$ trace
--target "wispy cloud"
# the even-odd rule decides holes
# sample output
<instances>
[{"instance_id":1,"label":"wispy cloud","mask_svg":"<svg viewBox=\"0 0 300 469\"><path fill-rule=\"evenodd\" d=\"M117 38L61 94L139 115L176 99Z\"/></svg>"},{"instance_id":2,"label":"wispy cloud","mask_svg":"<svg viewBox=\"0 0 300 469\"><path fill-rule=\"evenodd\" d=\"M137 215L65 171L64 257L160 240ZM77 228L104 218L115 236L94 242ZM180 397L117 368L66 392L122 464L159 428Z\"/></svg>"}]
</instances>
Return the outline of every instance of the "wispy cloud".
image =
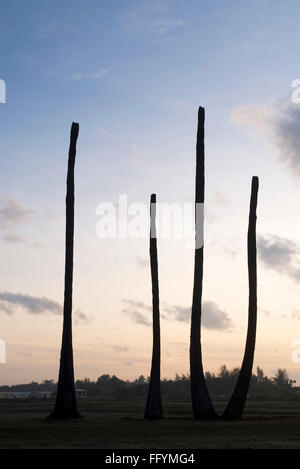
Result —
<instances>
[{"instance_id":1,"label":"wispy cloud","mask_svg":"<svg viewBox=\"0 0 300 469\"><path fill-rule=\"evenodd\" d=\"M75 325L80 323L83 324L89 324L93 319L94 318L87 315L83 312L80 310L78 309L74 311L73 315L74 319L74 323Z\"/></svg>"},{"instance_id":2,"label":"wispy cloud","mask_svg":"<svg viewBox=\"0 0 300 469\"><path fill-rule=\"evenodd\" d=\"M129 316L132 320L138 324L144 325L149 327L150 325L151 327L151 322L149 318L151 318L150 314L152 310L152 308L148 306L144 303L140 301L136 301L127 299L123 299L122 301L124 306L122 310L122 312Z\"/></svg>"},{"instance_id":3,"label":"wispy cloud","mask_svg":"<svg viewBox=\"0 0 300 469\"><path fill-rule=\"evenodd\" d=\"M26 312L30 314L37 315L45 314L60 315L62 314L62 306L57 302L50 299L46 297L37 297L26 294L18 293L14 293L6 291L2 291L0 294L0 311L12 316L19 307ZM89 323L92 319L80 310L74 310L74 324L81 323Z\"/></svg>"},{"instance_id":4,"label":"wispy cloud","mask_svg":"<svg viewBox=\"0 0 300 469\"><path fill-rule=\"evenodd\" d=\"M231 257L233 259L238 255L239 251L237 248L233 248L223 245L222 248L223 252L227 255Z\"/></svg>"},{"instance_id":5,"label":"wispy cloud","mask_svg":"<svg viewBox=\"0 0 300 469\"><path fill-rule=\"evenodd\" d=\"M6 235L1 239L5 242L10 243L26 243L26 239L22 236L16 235L18 234L10 233Z\"/></svg>"},{"instance_id":6,"label":"wispy cloud","mask_svg":"<svg viewBox=\"0 0 300 469\"><path fill-rule=\"evenodd\" d=\"M270 110L265 106L260 105L243 105L236 108L232 110L231 115L231 122L237 123L243 125L251 126L255 128L259 128L265 130L271 117L270 114Z\"/></svg>"},{"instance_id":7,"label":"wispy cloud","mask_svg":"<svg viewBox=\"0 0 300 469\"><path fill-rule=\"evenodd\" d=\"M101 126L97 126L96 131L101 135L106 136L104 137L109 137L111 134L105 127Z\"/></svg>"},{"instance_id":8,"label":"wispy cloud","mask_svg":"<svg viewBox=\"0 0 300 469\"><path fill-rule=\"evenodd\" d=\"M20 224L27 222L31 220L36 213L32 210L25 208L13 198L9 198L3 208L0 208L0 223L1 227L5 228L9 227L13 225Z\"/></svg>"},{"instance_id":9,"label":"wispy cloud","mask_svg":"<svg viewBox=\"0 0 300 469\"><path fill-rule=\"evenodd\" d=\"M35 356L30 352L23 352L15 351L17 352L13 352L17 355L22 356L27 358L31 358Z\"/></svg>"},{"instance_id":10,"label":"wispy cloud","mask_svg":"<svg viewBox=\"0 0 300 469\"><path fill-rule=\"evenodd\" d=\"M202 308L202 324L205 329L227 330L232 329L233 325L231 320L227 313L219 308L214 302L204 300ZM147 326L151 326L152 322L152 306L147 306L144 302L122 299L123 303L127 306L121 310L130 317L135 323ZM173 320L183 322L189 322L191 317L191 307L186 307L178 305L170 305L164 304L161 308L161 318L167 320Z\"/></svg>"},{"instance_id":11,"label":"wispy cloud","mask_svg":"<svg viewBox=\"0 0 300 469\"><path fill-rule=\"evenodd\" d=\"M86 79L93 80L101 80L106 77L107 73L108 75L108 70L106 69L101 69L101 70L94 72L87 73L85 72L78 72L74 74L73 73L72 79L78 81Z\"/></svg>"},{"instance_id":12,"label":"wispy cloud","mask_svg":"<svg viewBox=\"0 0 300 469\"><path fill-rule=\"evenodd\" d=\"M300 320L300 310L297 310L292 313L281 313L275 312L268 310L260 308L259 307L259 312L262 312L265 316L270 317L272 317L272 319L280 320L284 319L291 320Z\"/></svg>"},{"instance_id":13,"label":"wispy cloud","mask_svg":"<svg viewBox=\"0 0 300 469\"><path fill-rule=\"evenodd\" d=\"M222 207L226 207L230 206L230 204L229 200L222 191L218 190L214 190L212 196L213 194L213 199L215 204Z\"/></svg>"},{"instance_id":14,"label":"wispy cloud","mask_svg":"<svg viewBox=\"0 0 300 469\"><path fill-rule=\"evenodd\" d=\"M136 255L136 261L139 267L144 268L149 266L149 260L142 257L140 255Z\"/></svg>"},{"instance_id":15,"label":"wispy cloud","mask_svg":"<svg viewBox=\"0 0 300 469\"><path fill-rule=\"evenodd\" d=\"M172 109L178 110L183 109L186 105L186 101L181 99L175 98L170 98L167 102L168 106Z\"/></svg>"},{"instance_id":16,"label":"wispy cloud","mask_svg":"<svg viewBox=\"0 0 300 469\"><path fill-rule=\"evenodd\" d=\"M142 1L135 4L130 8L122 18L123 29L128 33L135 33L152 35L157 36L163 36L168 33L185 25L185 21L181 18L171 16L167 10L167 6L156 0L150 1Z\"/></svg>"},{"instance_id":17,"label":"wispy cloud","mask_svg":"<svg viewBox=\"0 0 300 469\"><path fill-rule=\"evenodd\" d=\"M59 315L62 313L62 309L61 305L57 302L49 299L45 297L36 297L25 294L19 293L13 293L5 291L0 293L0 310L1 310L9 314L13 314L15 308L20 307L30 314L41 314L50 313L55 315Z\"/></svg>"},{"instance_id":18,"label":"wispy cloud","mask_svg":"<svg viewBox=\"0 0 300 469\"><path fill-rule=\"evenodd\" d=\"M281 162L290 170L293 175L300 177L300 106L287 100L283 100L268 107L259 105L241 106L233 110L231 116L231 121L260 130L274 146L278 149Z\"/></svg>"},{"instance_id":19,"label":"wispy cloud","mask_svg":"<svg viewBox=\"0 0 300 469\"><path fill-rule=\"evenodd\" d=\"M148 28L150 32L158 33L160 34L164 34L169 31L175 28L181 27L185 25L184 21L180 19L168 18L163 18L156 20L149 24L148 23Z\"/></svg>"},{"instance_id":20,"label":"wispy cloud","mask_svg":"<svg viewBox=\"0 0 300 469\"><path fill-rule=\"evenodd\" d=\"M123 346L111 344L108 344L105 346L109 347L118 352L129 352L129 348L125 345Z\"/></svg>"}]
</instances>

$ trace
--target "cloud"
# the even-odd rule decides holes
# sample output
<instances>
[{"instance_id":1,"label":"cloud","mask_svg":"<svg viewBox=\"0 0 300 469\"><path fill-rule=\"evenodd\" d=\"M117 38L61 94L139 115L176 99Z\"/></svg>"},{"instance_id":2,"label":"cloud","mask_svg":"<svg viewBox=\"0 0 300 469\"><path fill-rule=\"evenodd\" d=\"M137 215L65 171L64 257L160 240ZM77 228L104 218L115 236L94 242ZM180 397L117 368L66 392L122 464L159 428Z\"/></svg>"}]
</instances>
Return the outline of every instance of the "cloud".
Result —
<instances>
[{"instance_id":1,"label":"cloud","mask_svg":"<svg viewBox=\"0 0 300 469\"><path fill-rule=\"evenodd\" d=\"M162 36L168 33L185 25L185 21L180 18L175 18L169 15L166 11L166 6L157 1L153 0L151 1L142 1L132 6L122 18L123 27L127 33L133 33L153 35L158 36Z\"/></svg>"},{"instance_id":2,"label":"cloud","mask_svg":"<svg viewBox=\"0 0 300 469\"><path fill-rule=\"evenodd\" d=\"M98 133L106 137L109 137L111 134L107 129L101 126L99 126L96 128L97 132Z\"/></svg>"},{"instance_id":3,"label":"cloud","mask_svg":"<svg viewBox=\"0 0 300 469\"><path fill-rule=\"evenodd\" d=\"M207 329L212 329L223 330L232 328L232 322L230 318L227 313L219 308L215 302L209 301L204 301L202 305L202 326ZM191 318L191 307L186 307L174 305L164 308L175 320L185 322L189 322Z\"/></svg>"},{"instance_id":4,"label":"cloud","mask_svg":"<svg viewBox=\"0 0 300 469\"><path fill-rule=\"evenodd\" d=\"M141 324L147 326L151 326L151 322L150 321L145 315L141 313L137 310L133 309L129 310L131 309L124 310L123 308L123 312L126 312L133 320L135 322L138 324Z\"/></svg>"},{"instance_id":5,"label":"cloud","mask_svg":"<svg viewBox=\"0 0 300 469\"><path fill-rule=\"evenodd\" d=\"M149 260L147 259L145 259L138 255L136 255L136 261L138 265L142 268L148 267L149 265Z\"/></svg>"},{"instance_id":6,"label":"cloud","mask_svg":"<svg viewBox=\"0 0 300 469\"><path fill-rule=\"evenodd\" d=\"M191 314L191 308L189 307L185 307L177 305L165 305L164 307L164 311L170 316L177 321L183 322L187 322L190 320Z\"/></svg>"},{"instance_id":7,"label":"cloud","mask_svg":"<svg viewBox=\"0 0 300 469\"><path fill-rule=\"evenodd\" d=\"M14 198L7 199L6 205L2 208L0 208L0 222L1 226L5 228L12 225L19 224L30 221L35 214L33 210L26 209L19 204Z\"/></svg>"},{"instance_id":8,"label":"cloud","mask_svg":"<svg viewBox=\"0 0 300 469\"><path fill-rule=\"evenodd\" d=\"M291 317L292 319L296 319L296 320L300 321L300 310L296 310L298 311L293 312Z\"/></svg>"},{"instance_id":9,"label":"cloud","mask_svg":"<svg viewBox=\"0 0 300 469\"><path fill-rule=\"evenodd\" d=\"M213 199L215 204L222 207L226 207L230 206L230 203L228 199L222 191L218 190L214 190L213 193Z\"/></svg>"},{"instance_id":10,"label":"cloud","mask_svg":"<svg viewBox=\"0 0 300 469\"><path fill-rule=\"evenodd\" d=\"M179 110L180 110L184 109L186 106L186 101L181 99L171 98L167 101L168 106L172 109Z\"/></svg>"},{"instance_id":11,"label":"cloud","mask_svg":"<svg viewBox=\"0 0 300 469\"><path fill-rule=\"evenodd\" d=\"M261 308L259 308L259 311L266 315L267 316L269 316L273 314L268 310Z\"/></svg>"},{"instance_id":12,"label":"cloud","mask_svg":"<svg viewBox=\"0 0 300 469\"><path fill-rule=\"evenodd\" d=\"M181 27L185 25L184 21L180 19L168 18L162 18L154 21L148 24L147 27L150 33L151 32L160 34L164 34L169 31L175 28Z\"/></svg>"},{"instance_id":13,"label":"cloud","mask_svg":"<svg viewBox=\"0 0 300 469\"><path fill-rule=\"evenodd\" d=\"M300 178L300 108L299 104L295 104L287 100L281 100L268 107L259 105L245 106L241 106L233 110L231 114L231 121L240 124L249 126L260 130L274 146L278 149L281 161L293 174Z\"/></svg>"},{"instance_id":14,"label":"cloud","mask_svg":"<svg viewBox=\"0 0 300 469\"><path fill-rule=\"evenodd\" d=\"M219 308L214 302L208 301L204 301L202 307L202 326L207 329L214 329L223 330L232 328L232 322L227 313ZM132 320L139 324L151 326L152 322L152 306L147 306L144 302L123 299L122 302L129 306L121 310L126 314L131 317ZM189 322L191 317L191 307L187 307L176 305L169 305L165 304L161 309L161 319L172 320L183 322Z\"/></svg>"},{"instance_id":15,"label":"cloud","mask_svg":"<svg viewBox=\"0 0 300 469\"><path fill-rule=\"evenodd\" d=\"M225 254L229 256L233 259L236 257L239 252L238 249L233 249L230 247L223 245L222 244L222 249Z\"/></svg>"},{"instance_id":16,"label":"cloud","mask_svg":"<svg viewBox=\"0 0 300 469\"><path fill-rule=\"evenodd\" d=\"M231 111L231 122L249 126L256 128L266 129L268 125L270 118L268 109L266 106L256 105L250 105L246 106L240 106Z\"/></svg>"},{"instance_id":17,"label":"cloud","mask_svg":"<svg viewBox=\"0 0 300 469\"><path fill-rule=\"evenodd\" d=\"M282 320L282 319L295 320L300 321L300 310L297 310L290 314L277 313L277 314L264 309L259 309L259 311L263 312L266 316L273 317L271 318Z\"/></svg>"},{"instance_id":18,"label":"cloud","mask_svg":"<svg viewBox=\"0 0 300 469\"><path fill-rule=\"evenodd\" d=\"M11 233L6 235L1 239L5 242L10 243L26 243L26 239L23 237L13 233Z\"/></svg>"},{"instance_id":19,"label":"cloud","mask_svg":"<svg viewBox=\"0 0 300 469\"><path fill-rule=\"evenodd\" d=\"M106 346L109 347L113 349L118 352L129 352L129 348L125 345L126 346L115 345L111 344Z\"/></svg>"},{"instance_id":20,"label":"cloud","mask_svg":"<svg viewBox=\"0 0 300 469\"><path fill-rule=\"evenodd\" d=\"M13 293L5 291L0 293L0 310L1 310L9 314L13 313L15 307L21 307L27 312L31 314L42 314L49 313L56 315L60 315L62 311L61 305L55 301L49 299L45 297L36 297L25 294L17 293Z\"/></svg>"},{"instance_id":21,"label":"cloud","mask_svg":"<svg viewBox=\"0 0 300 469\"><path fill-rule=\"evenodd\" d=\"M220 329L218 330L231 329L232 327L232 323L231 319L226 312L222 310L218 307L216 303L209 301L203 301L203 314L202 323L204 328L209 329Z\"/></svg>"},{"instance_id":22,"label":"cloud","mask_svg":"<svg viewBox=\"0 0 300 469\"><path fill-rule=\"evenodd\" d=\"M62 306L57 302L50 299L46 297L37 297L25 294L19 293L15 293L4 291L0 293L0 311L12 316L13 314L18 307L26 311L27 313L35 315L45 314L60 315L62 314ZM92 319L80 310L75 310L73 315L75 324L79 323L89 323Z\"/></svg>"},{"instance_id":23,"label":"cloud","mask_svg":"<svg viewBox=\"0 0 300 469\"><path fill-rule=\"evenodd\" d=\"M74 324L79 324L77 323L89 324L93 319L93 317L88 316L83 312L81 310L77 309L78 310L75 310L73 314L74 320Z\"/></svg>"},{"instance_id":24,"label":"cloud","mask_svg":"<svg viewBox=\"0 0 300 469\"><path fill-rule=\"evenodd\" d=\"M35 356L30 352L20 352L16 351L15 354L21 356L28 358L28 357L30 358Z\"/></svg>"},{"instance_id":25,"label":"cloud","mask_svg":"<svg viewBox=\"0 0 300 469\"><path fill-rule=\"evenodd\" d=\"M121 301L126 305L122 310L122 312L129 316L132 320L138 324L144 325L149 327L151 324L149 317L151 317L149 313L153 312L152 311L152 308L148 306L144 303L140 301L136 301L125 299ZM148 317L145 315L144 311L148 311Z\"/></svg>"},{"instance_id":26,"label":"cloud","mask_svg":"<svg viewBox=\"0 0 300 469\"><path fill-rule=\"evenodd\" d=\"M281 237L270 235L267 237L258 236L257 246L258 254L263 263L266 267L289 276L296 281L300 281L300 269L297 265L299 262L300 246L293 241Z\"/></svg>"},{"instance_id":27,"label":"cloud","mask_svg":"<svg viewBox=\"0 0 300 469\"><path fill-rule=\"evenodd\" d=\"M85 79L96 80L101 80L108 74L108 70L106 69L101 69L100 71L88 73L84 73L80 72L76 73L72 76L72 79L78 81Z\"/></svg>"},{"instance_id":28,"label":"cloud","mask_svg":"<svg viewBox=\"0 0 300 469\"><path fill-rule=\"evenodd\" d=\"M258 254L260 258L263 262L265 266L278 270L289 267L292 260L298 250L296 243L290 240L269 234L268 238L261 236L258 237L257 246Z\"/></svg>"}]
</instances>

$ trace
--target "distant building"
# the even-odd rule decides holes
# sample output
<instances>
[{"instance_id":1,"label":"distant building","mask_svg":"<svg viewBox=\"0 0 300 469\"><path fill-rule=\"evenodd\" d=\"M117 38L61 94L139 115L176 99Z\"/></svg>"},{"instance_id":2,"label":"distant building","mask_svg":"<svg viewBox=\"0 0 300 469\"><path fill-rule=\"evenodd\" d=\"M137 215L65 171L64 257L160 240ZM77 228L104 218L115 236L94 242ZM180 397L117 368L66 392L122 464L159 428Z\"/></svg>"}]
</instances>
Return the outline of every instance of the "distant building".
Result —
<instances>
[{"instance_id":1,"label":"distant building","mask_svg":"<svg viewBox=\"0 0 300 469\"><path fill-rule=\"evenodd\" d=\"M75 389L76 395L76 397L79 398L86 398L87 396L87 391L83 389L79 389L77 388Z\"/></svg>"},{"instance_id":2,"label":"distant building","mask_svg":"<svg viewBox=\"0 0 300 469\"><path fill-rule=\"evenodd\" d=\"M12 391L7 391L9 392L0 392L0 399L28 399L30 396L31 392L25 391L20 391L16 392Z\"/></svg>"},{"instance_id":3,"label":"distant building","mask_svg":"<svg viewBox=\"0 0 300 469\"><path fill-rule=\"evenodd\" d=\"M55 397L55 392L49 391L9 391L5 392L0 392L0 399L36 399L51 398Z\"/></svg>"},{"instance_id":4,"label":"distant building","mask_svg":"<svg viewBox=\"0 0 300 469\"><path fill-rule=\"evenodd\" d=\"M0 399L53 399L57 396L55 391L49 391L45 390L47 391L12 391L0 392ZM75 389L77 399L78 398L86 398L88 393L85 389L79 389Z\"/></svg>"}]
</instances>

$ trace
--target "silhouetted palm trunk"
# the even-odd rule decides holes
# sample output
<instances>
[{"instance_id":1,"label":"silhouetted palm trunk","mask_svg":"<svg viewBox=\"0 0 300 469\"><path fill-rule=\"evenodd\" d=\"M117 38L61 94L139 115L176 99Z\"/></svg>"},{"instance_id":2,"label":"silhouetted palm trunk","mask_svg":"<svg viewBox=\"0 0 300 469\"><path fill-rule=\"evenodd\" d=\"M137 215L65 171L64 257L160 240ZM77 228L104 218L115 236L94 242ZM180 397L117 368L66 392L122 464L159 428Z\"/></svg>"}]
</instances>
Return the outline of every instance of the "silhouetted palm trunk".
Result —
<instances>
[{"instance_id":1,"label":"silhouetted palm trunk","mask_svg":"<svg viewBox=\"0 0 300 469\"><path fill-rule=\"evenodd\" d=\"M156 226L156 195L152 193L150 203L150 259L151 269L152 291L153 319L153 341L152 362L150 380L146 407L144 417L148 419L157 419L162 418L161 391L160 390L160 323L159 300L158 268L157 251Z\"/></svg>"},{"instance_id":2,"label":"silhouetted palm trunk","mask_svg":"<svg viewBox=\"0 0 300 469\"><path fill-rule=\"evenodd\" d=\"M194 269L194 281L191 323L190 344L190 366L191 390L193 413L195 419L211 419L217 417L208 392L203 371L201 343L201 319L202 309L201 305L202 297L203 267L203 246L201 241L203 230L203 218L198 204L204 204L204 185L205 181L204 172L204 131L205 109L199 106L198 117L197 143L196 146L196 182L195 209L196 239Z\"/></svg>"},{"instance_id":3,"label":"silhouetted palm trunk","mask_svg":"<svg viewBox=\"0 0 300 469\"><path fill-rule=\"evenodd\" d=\"M74 380L73 353L72 342L72 295L73 273L73 248L74 226L74 170L76 151L76 146L79 130L79 124L72 122L68 162L66 205L66 229L65 252L65 279L64 300L63 323L62 345L61 350L59 375L55 406L54 410L49 417L51 419L59 419L76 418L80 417L77 408Z\"/></svg>"},{"instance_id":4,"label":"silhouetted palm trunk","mask_svg":"<svg viewBox=\"0 0 300 469\"><path fill-rule=\"evenodd\" d=\"M248 234L248 267L249 289L248 324L247 336L244 357L237 383L231 398L222 416L223 420L233 420L242 418L243 411L246 400L252 373L256 336L257 310L257 271L256 248L256 218L257 198L259 182L258 177L253 177L252 181L250 207Z\"/></svg>"}]
</instances>

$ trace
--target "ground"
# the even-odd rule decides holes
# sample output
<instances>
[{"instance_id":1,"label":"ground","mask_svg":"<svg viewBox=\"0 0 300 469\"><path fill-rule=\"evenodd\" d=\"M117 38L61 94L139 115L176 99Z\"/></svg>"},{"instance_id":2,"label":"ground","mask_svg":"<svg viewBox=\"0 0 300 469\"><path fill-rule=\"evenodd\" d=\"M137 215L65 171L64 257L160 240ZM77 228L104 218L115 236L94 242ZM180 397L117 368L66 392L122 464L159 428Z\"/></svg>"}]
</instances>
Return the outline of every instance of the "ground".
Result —
<instances>
[{"instance_id":1,"label":"ground","mask_svg":"<svg viewBox=\"0 0 300 469\"><path fill-rule=\"evenodd\" d=\"M140 401L130 402L100 401L88 399L81 399L79 405L83 418L76 421L46 422L45 418L53 407L53 401L0 401L0 448L72 448L87 449L105 448L109 449L134 448L142 449L147 448L153 449L247 448L300 448L300 403L267 402L259 403L252 402L247 405L244 420L237 422L203 422L193 420L191 416L191 406L189 402L170 402L164 404L165 417L162 421L148 422L143 419L144 402ZM217 407L220 411L223 406L220 402Z\"/></svg>"}]
</instances>

